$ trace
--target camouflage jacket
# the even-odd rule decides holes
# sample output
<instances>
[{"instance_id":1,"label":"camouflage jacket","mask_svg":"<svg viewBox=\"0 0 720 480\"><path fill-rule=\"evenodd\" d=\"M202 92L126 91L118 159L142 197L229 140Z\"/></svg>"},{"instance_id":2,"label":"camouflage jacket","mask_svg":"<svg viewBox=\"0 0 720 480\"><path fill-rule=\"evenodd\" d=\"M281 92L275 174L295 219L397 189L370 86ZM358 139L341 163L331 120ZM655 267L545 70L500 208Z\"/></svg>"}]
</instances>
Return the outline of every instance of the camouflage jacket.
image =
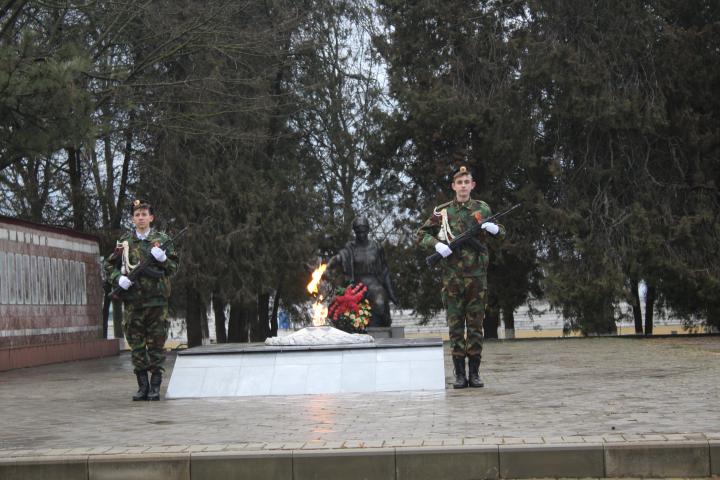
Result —
<instances>
[{"instance_id":1,"label":"camouflage jacket","mask_svg":"<svg viewBox=\"0 0 720 480\"><path fill-rule=\"evenodd\" d=\"M439 241L449 244L452 238L462 233L473 224L491 216L491 210L487 203L472 198L466 202L461 203L456 200L437 206L430 217L420 228L417 233L419 245L434 252L434 246ZM477 237L480 248L476 249L471 244L466 244L458 251L454 251L451 255L440 262L444 282L454 276L471 277L486 277L489 259L487 245L488 237L500 240L504 238L505 229L502 225L498 225L500 229L497 235L493 236L483 230ZM448 226L450 238L446 237L446 229L443 224ZM447 219L445 223L443 217Z\"/></svg>"},{"instance_id":2,"label":"camouflage jacket","mask_svg":"<svg viewBox=\"0 0 720 480\"><path fill-rule=\"evenodd\" d=\"M146 306L161 306L166 304L171 292L169 277L177 271L178 265L178 258L175 252L174 245L170 244L166 250L167 260L161 263L154 260L149 265L156 275L153 276L141 274L139 278L128 290L121 293L123 302ZM129 245L128 257L130 265L136 265L147 257L152 257L150 251L153 246L162 244L170 238L162 232L151 229L146 238L141 240L136 236L135 231L128 232L120 238L119 242L127 241ZM118 285L118 279L123 273L121 269L123 264L122 257L122 249L118 248L105 260L105 269L108 280L114 288Z\"/></svg>"}]
</instances>

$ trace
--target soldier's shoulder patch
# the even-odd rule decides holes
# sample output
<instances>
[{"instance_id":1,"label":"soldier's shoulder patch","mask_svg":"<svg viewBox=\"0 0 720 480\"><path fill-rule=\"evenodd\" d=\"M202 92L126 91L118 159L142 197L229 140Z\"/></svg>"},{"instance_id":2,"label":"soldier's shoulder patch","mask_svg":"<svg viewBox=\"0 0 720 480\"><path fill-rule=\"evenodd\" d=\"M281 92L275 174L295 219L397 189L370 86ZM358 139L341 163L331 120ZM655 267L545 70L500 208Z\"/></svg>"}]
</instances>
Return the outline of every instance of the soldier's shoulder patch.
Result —
<instances>
[{"instance_id":1,"label":"soldier's shoulder patch","mask_svg":"<svg viewBox=\"0 0 720 480\"><path fill-rule=\"evenodd\" d=\"M477 200L474 202L476 202L473 208L478 210L482 210L485 215L488 216L491 214L491 209L489 205L485 202L481 200Z\"/></svg>"},{"instance_id":2,"label":"soldier's shoulder patch","mask_svg":"<svg viewBox=\"0 0 720 480\"><path fill-rule=\"evenodd\" d=\"M471 207L473 211L473 215L479 223L486 218L490 217L492 214L491 210L488 204L481 200L473 200L473 203Z\"/></svg>"}]
</instances>

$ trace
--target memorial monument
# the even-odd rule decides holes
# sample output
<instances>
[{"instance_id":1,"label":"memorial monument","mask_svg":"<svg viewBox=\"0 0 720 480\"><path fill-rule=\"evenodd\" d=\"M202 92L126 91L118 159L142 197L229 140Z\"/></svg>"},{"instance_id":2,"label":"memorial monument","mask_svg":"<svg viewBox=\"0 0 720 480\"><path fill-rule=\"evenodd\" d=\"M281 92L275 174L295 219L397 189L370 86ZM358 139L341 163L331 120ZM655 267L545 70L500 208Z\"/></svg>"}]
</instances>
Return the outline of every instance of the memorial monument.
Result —
<instances>
[{"instance_id":1,"label":"memorial monument","mask_svg":"<svg viewBox=\"0 0 720 480\"><path fill-rule=\"evenodd\" d=\"M370 226L366 217L361 216L355 219L351 225L356 239L350 241L341 249L339 253L330 259L327 265L328 270L341 270L344 277L345 282L355 285L362 283L367 287L366 297L369 301L372 309L372 316L369 327L391 327L390 300L397 306L399 303L392 284L383 248L380 243L369 238Z\"/></svg>"},{"instance_id":2,"label":"memorial monument","mask_svg":"<svg viewBox=\"0 0 720 480\"><path fill-rule=\"evenodd\" d=\"M226 344L197 347L179 352L165 398L188 398L222 396L280 395L415 390L442 390L445 386L442 338L407 339L391 334L389 301L397 302L382 248L378 242L368 240L369 224L363 216L352 222L356 240L347 243L339 253L317 269L307 287L310 294L317 296L313 325L287 336L268 338L264 344ZM357 302L364 295L370 303L372 311L368 330L387 330L379 338L363 333L348 333L328 325L328 308L324 307L317 289L326 267L342 270L345 282L355 286L346 288L343 299Z\"/></svg>"}]
</instances>

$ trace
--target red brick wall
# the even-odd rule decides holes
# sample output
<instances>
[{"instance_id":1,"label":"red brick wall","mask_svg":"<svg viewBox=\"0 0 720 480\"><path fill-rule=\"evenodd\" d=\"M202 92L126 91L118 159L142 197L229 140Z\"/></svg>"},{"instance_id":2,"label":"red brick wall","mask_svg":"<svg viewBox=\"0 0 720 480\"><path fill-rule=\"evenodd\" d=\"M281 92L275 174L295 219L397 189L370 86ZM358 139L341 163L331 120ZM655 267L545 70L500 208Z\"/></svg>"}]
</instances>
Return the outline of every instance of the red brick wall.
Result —
<instances>
[{"instance_id":1,"label":"red brick wall","mask_svg":"<svg viewBox=\"0 0 720 480\"><path fill-rule=\"evenodd\" d=\"M22 347L62 343L85 342L102 338L101 318L102 296L99 256L99 243L93 237L0 217L0 347Z\"/></svg>"}]
</instances>

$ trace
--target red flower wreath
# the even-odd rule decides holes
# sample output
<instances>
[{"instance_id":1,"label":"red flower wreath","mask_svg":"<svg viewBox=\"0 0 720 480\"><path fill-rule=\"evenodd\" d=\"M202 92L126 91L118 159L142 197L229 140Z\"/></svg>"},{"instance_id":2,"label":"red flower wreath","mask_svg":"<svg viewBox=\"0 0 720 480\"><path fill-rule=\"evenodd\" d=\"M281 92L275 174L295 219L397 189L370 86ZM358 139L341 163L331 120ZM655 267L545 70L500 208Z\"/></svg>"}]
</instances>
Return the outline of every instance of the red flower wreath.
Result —
<instances>
[{"instance_id":1,"label":"red flower wreath","mask_svg":"<svg viewBox=\"0 0 720 480\"><path fill-rule=\"evenodd\" d=\"M370 320L371 312L370 304L368 300L363 298L368 288L360 282L356 285L350 285L343 290L339 290L338 294L334 299L328 309L328 316L336 328L350 332L364 332Z\"/></svg>"}]
</instances>

